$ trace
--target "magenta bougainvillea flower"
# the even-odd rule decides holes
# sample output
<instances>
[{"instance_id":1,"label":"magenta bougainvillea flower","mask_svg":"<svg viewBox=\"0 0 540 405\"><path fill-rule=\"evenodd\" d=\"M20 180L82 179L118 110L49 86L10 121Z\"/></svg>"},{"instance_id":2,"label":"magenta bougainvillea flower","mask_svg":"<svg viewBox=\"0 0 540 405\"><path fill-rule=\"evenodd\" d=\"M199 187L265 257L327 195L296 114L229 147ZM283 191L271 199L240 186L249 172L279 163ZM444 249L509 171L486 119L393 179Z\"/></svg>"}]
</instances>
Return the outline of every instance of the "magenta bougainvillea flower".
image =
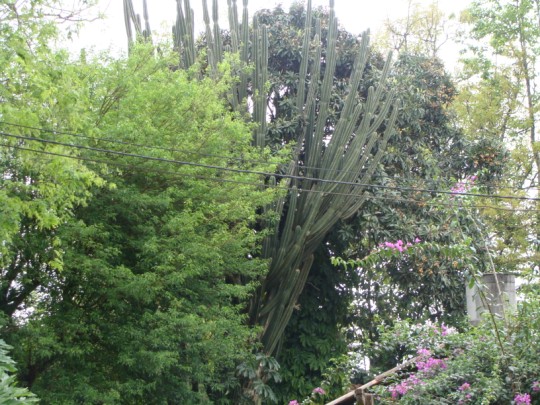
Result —
<instances>
[{"instance_id":1,"label":"magenta bougainvillea flower","mask_svg":"<svg viewBox=\"0 0 540 405\"><path fill-rule=\"evenodd\" d=\"M325 395L326 394L325 390L320 387L318 387L312 390L313 393L321 395Z\"/></svg>"},{"instance_id":2,"label":"magenta bougainvillea flower","mask_svg":"<svg viewBox=\"0 0 540 405\"><path fill-rule=\"evenodd\" d=\"M390 391L393 399L397 399L399 395L400 396L404 395L411 389L416 385L422 385L426 383L418 378L415 374L411 374L408 378L397 385L389 388L389 392Z\"/></svg>"},{"instance_id":3,"label":"magenta bougainvillea flower","mask_svg":"<svg viewBox=\"0 0 540 405\"><path fill-rule=\"evenodd\" d=\"M531 398L529 394L525 393L526 394L517 394L514 399L515 404L518 405L531 405Z\"/></svg>"},{"instance_id":4,"label":"magenta bougainvillea flower","mask_svg":"<svg viewBox=\"0 0 540 405\"><path fill-rule=\"evenodd\" d=\"M405 251L409 248L413 246L413 243L409 242L405 242L402 240L398 240L395 242L385 242L379 245L379 248L384 249L395 250L401 252L401 253ZM414 244L420 243L422 241L417 236L414 240Z\"/></svg>"},{"instance_id":5,"label":"magenta bougainvillea flower","mask_svg":"<svg viewBox=\"0 0 540 405\"><path fill-rule=\"evenodd\" d=\"M450 328L449 328L443 323L441 326L441 334L442 336L446 336L451 333Z\"/></svg>"},{"instance_id":6,"label":"magenta bougainvillea flower","mask_svg":"<svg viewBox=\"0 0 540 405\"><path fill-rule=\"evenodd\" d=\"M431 356L431 351L425 348L421 348L417 350L417 354L423 356L427 357Z\"/></svg>"},{"instance_id":7,"label":"magenta bougainvillea flower","mask_svg":"<svg viewBox=\"0 0 540 405\"><path fill-rule=\"evenodd\" d=\"M474 183L477 179L477 178L476 174L465 179L465 181L456 183L451 189L451 193L454 195L457 194L462 194L467 192L473 187Z\"/></svg>"},{"instance_id":8,"label":"magenta bougainvillea flower","mask_svg":"<svg viewBox=\"0 0 540 405\"><path fill-rule=\"evenodd\" d=\"M446 369L447 367L446 363L441 359L431 358L431 357L424 361L419 361L416 363L419 371L426 373L430 373L436 371L440 369Z\"/></svg>"},{"instance_id":9,"label":"magenta bougainvillea flower","mask_svg":"<svg viewBox=\"0 0 540 405\"><path fill-rule=\"evenodd\" d=\"M460 391L464 391L470 389L470 384L466 382L464 383L458 388Z\"/></svg>"}]
</instances>

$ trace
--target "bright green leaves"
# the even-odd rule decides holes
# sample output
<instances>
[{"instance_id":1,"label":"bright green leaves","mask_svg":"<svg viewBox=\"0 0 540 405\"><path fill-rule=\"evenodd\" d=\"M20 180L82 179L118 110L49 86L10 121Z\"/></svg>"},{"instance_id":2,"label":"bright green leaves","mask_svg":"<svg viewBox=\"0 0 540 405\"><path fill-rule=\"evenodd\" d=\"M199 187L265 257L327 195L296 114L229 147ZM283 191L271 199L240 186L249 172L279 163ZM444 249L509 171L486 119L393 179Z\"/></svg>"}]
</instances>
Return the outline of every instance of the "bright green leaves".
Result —
<instances>
[{"instance_id":1,"label":"bright green leaves","mask_svg":"<svg viewBox=\"0 0 540 405\"><path fill-rule=\"evenodd\" d=\"M272 203L278 191L264 187L264 176L252 172L274 172L278 161L268 150L251 148L252 129L226 107L223 97L233 80L228 65L219 66L217 80L197 79L195 73L172 69L172 55L155 55L150 46L133 46L129 59L85 56L74 62L64 52L54 52L29 28L28 34L40 45L29 48L13 32L1 42L0 57L3 86L0 90L0 232L1 310L12 319L7 339L14 344L22 381L49 403L158 403L199 403L219 401L225 392L233 393L241 386L236 366L253 356L258 328L248 327L244 308L267 269L267 262L257 258L265 232L253 230L262 206Z\"/></svg>"},{"instance_id":2,"label":"bright green leaves","mask_svg":"<svg viewBox=\"0 0 540 405\"><path fill-rule=\"evenodd\" d=\"M46 131L54 128L60 131L80 131L88 126L90 100L83 92L89 85L86 73L89 68L69 62L67 54L62 52L53 52L46 43L36 36L27 41L19 41L7 35L0 49L3 85L0 92L0 192L2 223L0 231L3 243L0 247L1 258L2 292L1 308L9 315L22 308L35 292L61 269L63 252L60 240L56 234L58 227L71 219L75 208L86 203L91 194L91 188L103 186L104 182L100 177L80 161L63 157L68 156L78 157L77 151L61 145L45 144L44 141L62 141L67 139L64 135ZM18 53L16 47L24 45L31 58L16 57L10 58L13 52ZM37 21L34 29L39 31L41 25ZM18 31L9 35L19 35ZM24 25L24 19L18 22Z\"/></svg>"},{"instance_id":3,"label":"bright green leaves","mask_svg":"<svg viewBox=\"0 0 540 405\"><path fill-rule=\"evenodd\" d=\"M10 315L18 310L32 309L25 324L9 338L16 341L23 380L47 402L94 401L140 403L170 401L179 403L206 402L239 386L236 366L252 355L257 329L246 326L245 307L255 288L268 269L266 261L256 258L264 232L253 231L259 208L272 202L277 193L262 186L262 175L250 172L274 172L277 159L270 156L268 151L250 147L252 130L236 115L227 110L222 99L226 74L218 81L194 79L190 73L171 69L168 56L156 57L148 46L133 47L130 58L101 62L71 62L56 54L44 59L40 77L20 81L36 91L21 95L21 100L36 111L24 122L15 97L1 107L6 121L27 126L5 126L4 194L6 216L2 230L13 241L6 246L4 273L12 282L4 284L7 298L3 310ZM54 69L47 69L53 60L59 63ZM56 128L54 133L37 127Z\"/></svg>"},{"instance_id":4,"label":"bright green leaves","mask_svg":"<svg viewBox=\"0 0 540 405\"><path fill-rule=\"evenodd\" d=\"M0 338L0 403L8 405L29 404L38 402L38 399L26 389L17 387L16 383L14 375L10 375L16 371L14 362L8 355L8 350L12 348L1 339Z\"/></svg>"},{"instance_id":5,"label":"bright green leaves","mask_svg":"<svg viewBox=\"0 0 540 405\"><path fill-rule=\"evenodd\" d=\"M486 2L474 2L469 11L469 22L474 22L474 27L471 33L478 38L488 38L491 45L497 53L504 54L508 52L513 53L515 50L514 46L516 41L520 41L520 31L530 40L539 35L540 31L538 24L538 9L536 0L503 1L495 0L491 0Z\"/></svg>"}]
</instances>

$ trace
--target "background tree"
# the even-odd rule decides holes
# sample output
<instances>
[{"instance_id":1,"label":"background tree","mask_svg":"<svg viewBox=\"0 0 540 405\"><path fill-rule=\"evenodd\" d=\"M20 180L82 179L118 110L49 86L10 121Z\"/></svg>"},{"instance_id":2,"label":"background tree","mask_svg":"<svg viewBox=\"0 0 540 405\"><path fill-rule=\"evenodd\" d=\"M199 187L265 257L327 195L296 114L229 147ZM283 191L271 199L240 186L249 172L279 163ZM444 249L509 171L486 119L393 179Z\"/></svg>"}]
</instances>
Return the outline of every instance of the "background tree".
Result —
<instances>
[{"instance_id":1,"label":"background tree","mask_svg":"<svg viewBox=\"0 0 540 405\"><path fill-rule=\"evenodd\" d=\"M13 137L5 136L13 132L21 136L28 136L32 132L27 128L6 126L5 121L29 126L83 130L89 128L87 98L81 96L80 89L92 88L83 72L66 65L67 55L61 51L50 56L51 49L47 43L55 37L54 23L41 18L42 14L41 2L31 4L25 3L19 8L5 4L2 10L6 16L1 22L0 59L3 85L0 91L0 114L3 134L0 152L1 177L0 198L2 202L0 259L2 282L0 286L0 306L4 315L11 316L34 294L56 276L62 265L62 256L56 231L57 226L72 217L73 207L87 202L90 187L103 185L103 180L79 161L71 159L62 159L57 156L37 156L23 148L44 149L39 143L25 143ZM51 152L77 157L77 151L58 145L51 145Z\"/></svg>"},{"instance_id":2,"label":"background tree","mask_svg":"<svg viewBox=\"0 0 540 405\"><path fill-rule=\"evenodd\" d=\"M402 18L393 20L387 19L382 30L377 33L375 42L377 46L386 49L391 49L401 52L411 54L419 54L431 57L436 57L440 56L440 49L446 44L453 39L456 34L456 26L454 16L446 16L442 10L438 7L436 2L423 6L409 0L408 5L407 16Z\"/></svg>"},{"instance_id":3,"label":"background tree","mask_svg":"<svg viewBox=\"0 0 540 405\"><path fill-rule=\"evenodd\" d=\"M508 145L511 152L504 166L504 181L493 185L492 192L502 194L513 194L518 197L538 195L538 153L536 145L538 134L538 96L536 92L538 77L536 70L538 52L537 45L540 32L538 3L534 1L488 1L474 3L464 15L464 21L469 25L467 54L464 60L464 85L456 108L465 131L473 139L481 133ZM498 269L510 271L533 269L537 260L538 248L537 239L538 217L529 213L539 208L530 202L508 201L500 204L514 212L485 211L487 221L493 231L489 237L495 256L495 264ZM493 157L490 153L486 153L485 158Z\"/></svg>"},{"instance_id":4,"label":"background tree","mask_svg":"<svg viewBox=\"0 0 540 405\"><path fill-rule=\"evenodd\" d=\"M166 164L151 160L108 156L106 166L96 165L113 189L93 190L93 197L75 212L75 220L57 229L65 251L63 272L49 289L50 299L37 301L35 310L49 314L45 319L32 317L18 335L20 356L27 359L22 372L26 381L45 401L146 403L158 400L189 403L217 400L227 390L234 390L239 385L235 367L252 356L255 331L246 326L242 303L254 288L253 282L266 270L266 263L257 259L247 260L248 254L257 254L257 237L248 226L255 218L255 209L270 199L273 192L257 192L253 185L258 176L228 173L193 165ZM148 50L134 50L129 61L117 63L100 84L104 91L95 101L102 105L98 110L99 132L103 137L137 145L153 158L166 159L196 158L197 164L241 169L228 153L242 152L246 160L260 160L261 155L249 151L251 134L241 122L226 114L218 97L221 88L210 80L204 82L190 81L185 72L168 70L169 60L153 60ZM101 146L123 153L127 145L100 141ZM88 152L87 158L103 160L103 154ZM254 166L248 163L245 168L264 170L264 165ZM112 106L109 98L119 93Z\"/></svg>"}]
</instances>

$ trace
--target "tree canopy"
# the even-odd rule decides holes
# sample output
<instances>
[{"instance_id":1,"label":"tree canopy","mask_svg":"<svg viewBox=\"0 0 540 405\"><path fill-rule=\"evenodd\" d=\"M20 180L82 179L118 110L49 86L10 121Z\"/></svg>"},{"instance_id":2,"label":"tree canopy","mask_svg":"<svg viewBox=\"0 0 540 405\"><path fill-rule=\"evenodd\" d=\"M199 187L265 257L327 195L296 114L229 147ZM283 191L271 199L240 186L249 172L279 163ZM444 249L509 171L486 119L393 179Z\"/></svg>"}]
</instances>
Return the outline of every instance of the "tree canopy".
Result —
<instances>
[{"instance_id":1,"label":"tree canopy","mask_svg":"<svg viewBox=\"0 0 540 405\"><path fill-rule=\"evenodd\" d=\"M81 55L77 61L39 41L13 60L12 38L7 36L2 53L4 83L0 113L2 124L2 171L0 192L2 196L2 309L5 339L15 345L14 356L18 362L20 379L46 403L139 403L170 402L175 403L222 402L226 392L239 392L240 378L236 368L242 362L247 364L259 349L255 337L259 331L247 325L245 307L261 276L267 272L267 262L257 257L264 233L252 230L261 206L271 203L279 191L262 186L260 173L274 172L277 159L262 149L251 148L251 130L238 115L227 110L222 97L232 82L227 63L219 65L220 79L198 79L195 71L172 70L170 53L157 55L152 46L136 46L128 59Z\"/></svg>"},{"instance_id":2,"label":"tree canopy","mask_svg":"<svg viewBox=\"0 0 540 405\"><path fill-rule=\"evenodd\" d=\"M369 32L356 37L339 26L331 2L328 9L296 3L287 11L280 7L260 11L250 20L246 3L228 2L229 29L220 26L217 0L208 8L204 1L204 35L197 39L189 1L179 2L171 42L157 44L150 31L146 1L142 20L129 0L124 0L129 55L117 57L83 51L76 58L53 46L57 29L48 19L49 1L0 6L6 17L0 24L0 214L0 337L12 346L18 379L45 403L251 403L284 402L306 395L320 401L322 379L330 396L350 382L342 361L353 345L371 349L371 370L389 369L408 354L402 347L377 348L397 320L440 322L462 328L465 311L464 286L485 271L521 269L535 261L529 241L535 239L536 217L513 209L530 203L488 201L466 193L504 194L504 185L536 188L534 66L534 2L525 2L516 8L474 4L468 14L476 41L490 37L492 49L517 63L498 68L476 47L464 71L477 81L461 89L437 57L442 16L432 7L433 27L421 12L400 30L400 24L392 25L392 37L408 39L393 59L369 47ZM511 17L521 21L509 44L503 43L499 25Z\"/></svg>"}]
</instances>

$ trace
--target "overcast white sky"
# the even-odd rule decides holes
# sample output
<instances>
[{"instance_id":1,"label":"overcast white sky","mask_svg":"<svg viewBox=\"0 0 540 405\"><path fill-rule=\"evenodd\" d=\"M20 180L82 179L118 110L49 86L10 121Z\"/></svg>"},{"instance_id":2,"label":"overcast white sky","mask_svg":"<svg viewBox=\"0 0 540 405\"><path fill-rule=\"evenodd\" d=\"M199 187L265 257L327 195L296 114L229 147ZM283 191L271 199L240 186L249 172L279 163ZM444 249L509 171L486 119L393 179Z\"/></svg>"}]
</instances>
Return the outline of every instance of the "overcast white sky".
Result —
<instances>
[{"instance_id":1,"label":"overcast white sky","mask_svg":"<svg viewBox=\"0 0 540 405\"><path fill-rule=\"evenodd\" d=\"M373 34L381 27L386 19L395 19L407 16L409 0L335 0L336 14L341 24L349 31L353 33L360 33L369 28ZM106 49L110 47L115 50L125 50L126 42L123 13L123 0L100 0L99 8L108 18L88 24L81 32L76 42L75 48L94 46L98 49ZM152 30L168 33L176 15L175 10L177 0L148 0ZM441 10L448 14L453 13L457 14L469 5L472 0L412 0L413 4L427 5L435 2ZM249 0L249 9L251 13L262 8L271 8L278 4L282 4L287 9L293 0ZM196 21L200 21L202 30L202 0L191 0L191 4L194 10ZM219 0L223 15L221 19L225 25L227 0ZM136 11L142 15L142 0L133 0ZM314 6L328 6L328 0L312 0ZM241 8L242 0L236 0ZM211 6L212 0L207 0ZM450 60L454 59L449 56Z\"/></svg>"}]
</instances>

